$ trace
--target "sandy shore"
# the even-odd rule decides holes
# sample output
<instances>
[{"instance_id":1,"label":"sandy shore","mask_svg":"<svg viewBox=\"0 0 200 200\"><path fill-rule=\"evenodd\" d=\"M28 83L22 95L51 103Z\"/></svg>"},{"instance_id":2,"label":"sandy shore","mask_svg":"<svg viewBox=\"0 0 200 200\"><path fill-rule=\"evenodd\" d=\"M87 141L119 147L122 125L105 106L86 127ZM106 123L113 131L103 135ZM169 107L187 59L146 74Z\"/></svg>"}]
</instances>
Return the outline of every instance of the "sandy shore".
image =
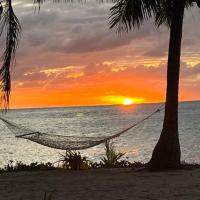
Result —
<instances>
[{"instance_id":1,"label":"sandy shore","mask_svg":"<svg viewBox=\"0 0 200 200\"><path fill-rule=\"evenodd\" d=\"M49 192L54 191L53 200L175 200L173 199L182 200L200 200L200 169L163 172L135 172L130 169L97 169L99 170L76 171L70 171L56 170L50 171L28 172L23 172L0 174L0 200L43 200L44 192Z\"/></svg>"}]
</instances>

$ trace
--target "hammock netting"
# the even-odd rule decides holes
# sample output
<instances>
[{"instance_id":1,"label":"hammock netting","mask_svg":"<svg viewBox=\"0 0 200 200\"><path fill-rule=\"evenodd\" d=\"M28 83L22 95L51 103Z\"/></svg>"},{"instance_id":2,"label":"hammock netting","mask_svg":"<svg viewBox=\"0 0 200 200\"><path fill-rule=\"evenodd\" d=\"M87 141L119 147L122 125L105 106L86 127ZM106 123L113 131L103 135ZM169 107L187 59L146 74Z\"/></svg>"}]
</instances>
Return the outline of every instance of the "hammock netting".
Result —
<instances>
[{"instance_id":1,"label":"hammock netting","mask_svg":"<svg viewBox=\"0 0 200 200\"><path fill-rule=\"evenodd\" d=\"M20 138L29 140L45 146L50 147L55 149L68 150L80 150L85 149L96 146L109 140L116 138L125 133L129 130L135 127L143 122L148 119L155 114L160 111L161 106L149 115L125 129L117 133L110 136L93 137L65 136L61 135L44 133L37 131L33 130L22 125L14 123L3 117L0 117L0 118L8 128L15 136L16 138Z\"/></svg>"}]
</instances>

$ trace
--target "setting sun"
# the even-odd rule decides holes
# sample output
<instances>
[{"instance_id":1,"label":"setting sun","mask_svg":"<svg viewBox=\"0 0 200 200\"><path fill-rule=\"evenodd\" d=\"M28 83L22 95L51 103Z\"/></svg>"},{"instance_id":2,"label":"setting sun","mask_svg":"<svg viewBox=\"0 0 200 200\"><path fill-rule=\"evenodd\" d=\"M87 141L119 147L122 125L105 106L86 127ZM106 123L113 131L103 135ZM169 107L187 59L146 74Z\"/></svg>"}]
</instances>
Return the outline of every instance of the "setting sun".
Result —
<instances>
[{"instance_id":1,"label":"setting sun","mask_svg":"<svg viewBox=\"0 0 200 200\"><path fill-rule=\"evenodd\" d=\"M132 99L128 98L123 101L123 105L130 105L134 104L134 101Z\"/></svg>"},{"instance_id":2,"label":"setting sun","mask_svg":"<svg viewBox=\"0 0 200 200\"><path fill-rule=\"evenodd\" d=\"M106 95L108 96L104 96L100 97L100 99L102 102L106 102L103 104L111 104L122 105L126 106L135 104L142 103L146 100L145 99L138 97L130 97L119 95Z\"/></svg>"}]
</instances>

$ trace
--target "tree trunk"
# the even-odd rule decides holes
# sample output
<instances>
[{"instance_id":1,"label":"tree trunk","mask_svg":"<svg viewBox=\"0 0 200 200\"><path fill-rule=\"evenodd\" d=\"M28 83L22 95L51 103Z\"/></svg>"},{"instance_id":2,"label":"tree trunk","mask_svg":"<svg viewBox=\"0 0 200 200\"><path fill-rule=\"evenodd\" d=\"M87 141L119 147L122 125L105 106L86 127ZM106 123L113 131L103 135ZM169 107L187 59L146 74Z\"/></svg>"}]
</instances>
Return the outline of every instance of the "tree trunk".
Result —
<instances>
[{"instance_id":1,"label":"tree trunk","mask_svg":"<svg viewBox=\"0 0 200 200\"><path fill-rule=\"evenodd\" d=\"M185 4L183 0L175 0L174 4L172 21L171 24L170 33L169 50L168 55L167 78L166 105L165 103L165 115L163 124L163 128L158 142L155 147L151 159L147 165L147 168L154 170L175 169L180 168L180 160L181 154L179 141L178 126L178 91L179 85L180 63L181 48L182 32L183 20L184 10Z\"/></svg>"}]
</instances>

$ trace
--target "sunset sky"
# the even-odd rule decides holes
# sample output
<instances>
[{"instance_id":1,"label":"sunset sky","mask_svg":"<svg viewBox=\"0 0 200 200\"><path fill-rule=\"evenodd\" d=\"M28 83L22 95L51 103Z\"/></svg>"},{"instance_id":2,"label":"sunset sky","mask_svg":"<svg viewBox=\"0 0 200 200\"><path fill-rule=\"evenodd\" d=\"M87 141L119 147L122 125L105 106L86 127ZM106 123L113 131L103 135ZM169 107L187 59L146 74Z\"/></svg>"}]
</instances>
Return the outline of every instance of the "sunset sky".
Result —
<instances>
[{"instance_id":1,"label":"sunset sky","mask_svg":"<svg viewBox=\"0 0 200 200\"><path fill-rule=\"evenodd\" d=\"M145 23L139 31L137 30L128 34L117 35L114 30L109 30L108 18L111 5L107 3L103 4L92 1L85 4L76 3L72 4L46 2L41 8L40 12L34 11L34 7L31 1L14 1L14 9L21 23L23 31L22 36L16 58L16 63L12 70L12 81L11 108L30 107L65 106L78 105L95 105L116 104L123 103L124 99L131 98L135 103L148 102L157 102L164 101L165 97L166 79L166 63L169 35L169 31L165 26L158 29L155 28L152 21ZM200 100L200 9L194 8L186 12L184 23L182 53L180 90L180 100Z\"/></svg>"}]
</instances>

